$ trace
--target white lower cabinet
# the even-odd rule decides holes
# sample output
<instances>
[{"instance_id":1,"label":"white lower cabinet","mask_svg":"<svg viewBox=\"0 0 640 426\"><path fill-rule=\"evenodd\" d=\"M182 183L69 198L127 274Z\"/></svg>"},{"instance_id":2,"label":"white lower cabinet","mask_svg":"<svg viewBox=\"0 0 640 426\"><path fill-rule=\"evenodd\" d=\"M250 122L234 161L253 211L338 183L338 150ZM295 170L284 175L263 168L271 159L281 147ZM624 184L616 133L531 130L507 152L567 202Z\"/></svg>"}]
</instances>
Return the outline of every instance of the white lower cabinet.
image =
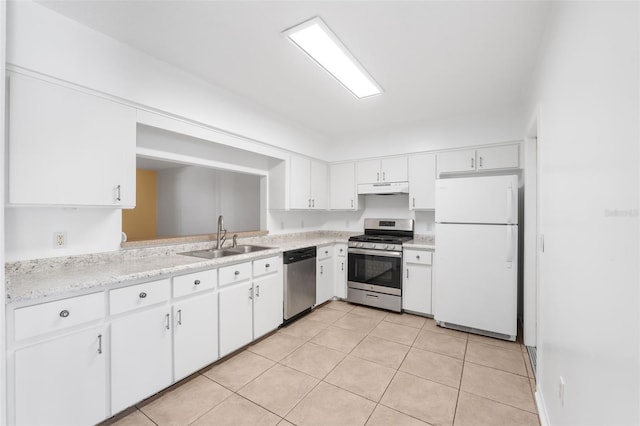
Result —
<instances>
[{"instance_id":1,"label":"white lower cabinet","mask_svg":"<svg viewBox=\"0 0 640 426\"><path fill-rule=\"evenodd\" d=\"M220 358L249 343L253 340L252 326L253 320L253 290L251 280L249 280L227 287L220 288L219 295L219 328Z\"/></svg>"},{"instance_id":2,"label":"white lower cabinet","mask_svg":"<svg viewBox=\"0 0 640 426\"><path fill-rule=\"evenodd\" d=\"M317 252L316 277L316 306L317 306L331 299L335 293L334 286L334 261L333 257L334 249L333 245L327 246L318 247Z\"/></svg>"},{"instance_id":3,"label":"white lower cabinet","mask_svg":"<svg viewBox=\"0 0 640 426\"><path fill-rule=\"evenodd\" d=\"M171 311L169 306L165 305L160 307L128 315L112 322L111 329L111 398L112 414L117 413L172 384L172 334Z\"/></svg>"},{"instance_id":4,"label":"white lower cabinet","mask_svg":"<svg viewBox=\"0 0 640 426\"><path fill-rule=\"evenodd\" d=\"M432 304L432 258L433 252L421 250L404 250L403 258L404 268L402 301L403 309L411 312L430 315L433 313Z\"/></svg>"},{"instance_id":5,"label":"white lower cabinet","mask_svg":"<svg viewBox=\"0 0 640 426\"><path fill-rule=\"evenodd\" d=\"M108 346L107 348L106 327L100 326L77 332L16 350L14 354L15 376L15 425L77 425L96 424L108 416L106 401L107 386L106 379Z\"/></svg>"},{"instance_id":6,"label":"white lower cabinet","mask_svg":"<svg viewBox=\"0 0 640 426\"><path fill-rule=\"evenodd\" d=\"M335 244L335 264L334 287L334 295L339 298L346 299L347 295L347 272L348 268L347 259L347 244Z\"/></svg>"},{"instance_id":7,"label":"white lower cabinet","mask_svg":"<svg viewBox=\"0 0 640 426\"><path fill-rule=\"evenodd\" d=\"M283 305L283 261L281 256L274 256L269 258L253 261L253 293L254 297L253 302L253 338L256 339L274 330L283 323L284 310Z\"/></svg>"},{"instance_id":8,"label":"white lower cabinet","mask_svg":"<svg viewBox=\"0 0 640 426\"><path fill-rule=\"evenodd\" d=\"M218 359L218 293L210 293L205 295L187 299L173 304L174 371L174 380L177 381L210 364Z\"/></svg>"}]
</instances>

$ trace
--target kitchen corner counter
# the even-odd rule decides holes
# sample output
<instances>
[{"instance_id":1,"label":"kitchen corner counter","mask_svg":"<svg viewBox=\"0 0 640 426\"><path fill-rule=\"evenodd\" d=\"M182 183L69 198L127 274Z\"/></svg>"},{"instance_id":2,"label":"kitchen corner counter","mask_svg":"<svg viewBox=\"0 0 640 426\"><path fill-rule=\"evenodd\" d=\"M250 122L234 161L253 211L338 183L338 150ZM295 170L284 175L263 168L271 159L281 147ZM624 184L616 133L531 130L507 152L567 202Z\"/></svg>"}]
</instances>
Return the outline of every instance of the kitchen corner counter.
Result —
<instances>
[{"instance_id":1,"label":"kitchen corner counter","mask_svg":"<svg viewBox=\"0 0 640 426\"><path fill-rule=\"evenodd\" d=\"M260 258L277 255L285 251L306 247L341 242L345 243L351 234L337 232L319 231L309 233L287 234L242 239L239 243L272 247L266 250L214 259L205 259L178 254L183 252L213 248L214 242L122 250L111 253L104 253L9 263L5 264L6 276L6 304L28 305L84 293L90 290L103 290L108 286L128 285L155 279L249 261Z\"/></svg>"},{"instance_id":2,"label":"kitchen corner counter","mask_svg":"<svg viewBox=\"0 0 640 426\"><path fill-rule=\"evenodd\" d=\"M426 249L435 250L436 246L435 245L435 235L415 235L414 239L403 243L403 249Z\"/></svg>"}]
</instances>

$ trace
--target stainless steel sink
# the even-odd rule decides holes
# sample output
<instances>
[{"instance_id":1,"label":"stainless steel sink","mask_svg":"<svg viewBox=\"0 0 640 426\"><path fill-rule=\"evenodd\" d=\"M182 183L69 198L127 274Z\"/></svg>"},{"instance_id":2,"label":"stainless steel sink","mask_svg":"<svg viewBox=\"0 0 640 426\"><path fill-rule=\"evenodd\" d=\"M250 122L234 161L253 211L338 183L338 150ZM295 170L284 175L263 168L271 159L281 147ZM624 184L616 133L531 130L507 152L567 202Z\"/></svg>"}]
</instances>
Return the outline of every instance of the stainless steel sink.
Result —
<instances>
[{"instance_id":1,"label":"stainless steel sink","mask_svg":"<svg viewBox=\"0 0 640 426\"><path fill-rule=\"evenodd\" d=\"M188 252L178 253L178 254L196 257L211 259L223 257L237 254L239 253L226 253L226 250L222 249L209 249L207 250L199 250Z\"/></svg>"},{"instance_id":2,"label":"stainless steel sink","mask_svg":"<svg viewBox=\"0 0 640 426\"><path fill-rule=\"evenodd\" d=\"M225 257L242 254L250 253L258 251L267 250L272 247L266 247L250 245L241 245L234 248L217 249L199 250L193 251L180 253L178 254L184 255L210 259Z\"/></svg>"},{"instance_id":3,"label":"stainless steel sink","mask_svg":"<svg viewBox=\"0 0 640 426\"><path fill-rule=\"evenodd\" d=\"M232 252L235 254L243 254L250 253L258 251L267 250L271 248L272 247L267 247L251 245L239 245L238 247L225 249L225 251Z\"/></svg>"}]
</instances>

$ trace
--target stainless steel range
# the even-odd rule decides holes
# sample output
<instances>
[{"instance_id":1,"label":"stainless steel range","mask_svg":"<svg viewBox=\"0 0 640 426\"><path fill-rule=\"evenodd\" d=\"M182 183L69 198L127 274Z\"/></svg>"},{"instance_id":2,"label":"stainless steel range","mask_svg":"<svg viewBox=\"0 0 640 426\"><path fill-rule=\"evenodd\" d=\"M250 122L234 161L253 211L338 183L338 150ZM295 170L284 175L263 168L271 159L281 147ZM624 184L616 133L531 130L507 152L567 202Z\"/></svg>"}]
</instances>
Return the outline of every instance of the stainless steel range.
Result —
<instances>
[{"instance_id":1,"label":"stainless steel range","mask_svg":"<svg viewBox=\"0 0 640 426\"><path fill-rule=\"evenodd\" d=\"M402 308L402 242L413 239L414 233L414 221L410 219L365 219L365 234L349 238L348 246L348 277L347 300L351 302L400 312Z\"/></svg>"}]
</instances>

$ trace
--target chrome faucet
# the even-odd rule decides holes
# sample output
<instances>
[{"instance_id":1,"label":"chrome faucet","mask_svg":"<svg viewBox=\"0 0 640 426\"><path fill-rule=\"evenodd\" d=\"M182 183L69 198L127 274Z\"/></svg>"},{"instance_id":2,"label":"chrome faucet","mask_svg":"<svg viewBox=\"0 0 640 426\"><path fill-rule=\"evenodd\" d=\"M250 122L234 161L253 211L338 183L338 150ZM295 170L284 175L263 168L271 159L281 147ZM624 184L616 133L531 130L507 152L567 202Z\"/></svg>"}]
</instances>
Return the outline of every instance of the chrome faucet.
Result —
<instances>
[{"instance_id":1,"label":"chrome faucet","mask_svg":"<svg viewBox=\"0 0 640 426\"><path fill-rule=\"evenodd\" d=\"M232 246L233 248L237 248L237 236L238 238L237 234L234 234L233 237L233 242Z\"/></svg>"},{"instance_id":2,"label":"chrome faucet","mask_svg":"<svg viewBox=\"0 0 640 426\"><path fill-rule=\"evenodd\" d=\"M224 219L222 215L220 215L218 219L217 232L217 238L216 249L221 249L226 240L226 235L227 231L224 227Z\"/></svg>"}]
</instances>

